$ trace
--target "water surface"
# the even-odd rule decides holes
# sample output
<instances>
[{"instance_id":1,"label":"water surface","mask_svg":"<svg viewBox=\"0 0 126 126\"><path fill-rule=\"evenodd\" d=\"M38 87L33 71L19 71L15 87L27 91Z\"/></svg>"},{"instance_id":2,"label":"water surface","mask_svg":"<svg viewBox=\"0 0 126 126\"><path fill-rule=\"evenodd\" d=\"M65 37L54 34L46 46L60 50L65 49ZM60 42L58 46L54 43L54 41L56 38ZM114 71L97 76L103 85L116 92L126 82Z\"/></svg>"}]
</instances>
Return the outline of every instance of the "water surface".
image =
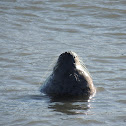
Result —
<instances>
[{"instance_id":1,"label":"water surface","mask_svg":"<svg viewBox=\"0 0 126 126\"><path fill-rule=\"evenodd\" d=\"M44 1L36 0L0 0L0 118L0 125L3 126L54 126L64 126L68 125L77 126L84 126L82 125L93 126L100 125L107 126L126 126L126 56L126 0L63 0L42 0ZM90 101L86 102L78 100L74 101L51 101L51 99L43 95L39 92L39 88L41 85L51 72L56 60L61 53L70 50L75 51L83 60L91 74L93 78L94 84L97 88L97 94Z\"/></svg>"}]
</instances>

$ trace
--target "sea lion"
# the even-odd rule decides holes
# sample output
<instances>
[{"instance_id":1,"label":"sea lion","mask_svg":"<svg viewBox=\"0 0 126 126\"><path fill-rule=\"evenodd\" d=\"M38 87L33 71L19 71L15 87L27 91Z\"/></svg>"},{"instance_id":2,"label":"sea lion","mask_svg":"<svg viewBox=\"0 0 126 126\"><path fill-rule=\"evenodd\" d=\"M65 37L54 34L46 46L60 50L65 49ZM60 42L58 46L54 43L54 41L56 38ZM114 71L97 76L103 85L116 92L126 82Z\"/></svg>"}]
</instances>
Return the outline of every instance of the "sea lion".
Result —
<instances>
[{"instance_id":1,"label":"sea lion","mask_svg":"<svg viewBox=\"0 0 126 126\"><path fill-rule=\"evenodd\" d=\"M81 63L79 58L77 54L74 52L70 51L68 52L62 53L59 57L55 66L54 66L52 74L49 76L42 86L40 90L41 92L46 94L52 97L68 98L79 98L77 97L86 98L84 99L88 98L93 95L96 91L95 87L94 87L92 79L88 71L85 66Z\"/></svg>"}]
</instances>

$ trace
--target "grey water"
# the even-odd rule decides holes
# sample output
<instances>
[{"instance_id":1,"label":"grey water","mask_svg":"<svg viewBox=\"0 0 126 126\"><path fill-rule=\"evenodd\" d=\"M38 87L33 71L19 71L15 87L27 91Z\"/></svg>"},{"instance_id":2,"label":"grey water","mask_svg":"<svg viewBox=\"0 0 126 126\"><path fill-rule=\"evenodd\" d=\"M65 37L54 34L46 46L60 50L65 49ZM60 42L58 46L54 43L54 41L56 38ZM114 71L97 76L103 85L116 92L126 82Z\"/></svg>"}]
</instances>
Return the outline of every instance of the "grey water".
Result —
<instances>
[{"instance_id":1,"label":"grey water","mask_svg":"<svg viewBox=\"0 0 126 126\"><path fill-rule=\"evenodd\" d=\"M0 0L0 126L75 126L120 126L126 126L126 1L124 0ZM58 57L61 53L70 50L76 52L81 58L92 76L94 84L97 89L97 93L91 100L87 101L75 100L77 101L51 101L51 99L41 94L39 90L42 84L52 71L52 69L55 64Z\"/></svg>"}]
</instances>

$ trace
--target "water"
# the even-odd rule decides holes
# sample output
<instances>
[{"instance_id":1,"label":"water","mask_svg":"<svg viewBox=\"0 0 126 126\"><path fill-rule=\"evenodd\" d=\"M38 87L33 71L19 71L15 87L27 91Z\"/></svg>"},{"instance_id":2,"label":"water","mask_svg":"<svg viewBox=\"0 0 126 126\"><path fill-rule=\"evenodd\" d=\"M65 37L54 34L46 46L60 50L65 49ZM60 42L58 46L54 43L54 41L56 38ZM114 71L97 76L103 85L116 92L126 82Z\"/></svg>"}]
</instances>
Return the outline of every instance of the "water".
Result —
<instances>
[{"instance_id":1,"label":"water","mask_svg":"<svg viewBox=\"0 0 126 126\"><path fill-rule=\"evenodd\" d=\"M93 126L100 125L107 126L119 126L117 125L126 126L126 56L126 0L63 0L42 0L44 1L36 0L0 0L0 126L51 126L64 126L68 125L77 126L84 126L82 125ZM87 102L76 100L78 101L52 101L47 97L41 95L39 91L40 86L51 72L56 60L61 53L70 50L74 51L82 58L93 78L94 84L97 88L97 93L94 98Z\"/></svg>"}]
</instances>

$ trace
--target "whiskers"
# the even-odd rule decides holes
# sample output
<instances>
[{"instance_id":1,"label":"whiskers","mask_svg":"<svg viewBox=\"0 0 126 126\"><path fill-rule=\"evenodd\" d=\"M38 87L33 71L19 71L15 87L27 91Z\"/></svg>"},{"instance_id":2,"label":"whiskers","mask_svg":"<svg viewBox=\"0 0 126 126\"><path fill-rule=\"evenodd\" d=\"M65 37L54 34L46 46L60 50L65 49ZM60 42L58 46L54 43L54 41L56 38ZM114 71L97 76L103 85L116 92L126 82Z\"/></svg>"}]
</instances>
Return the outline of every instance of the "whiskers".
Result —
<instances>
[{"instance_id":1,"label":"whiskers","mask_svg":"<svg viewBox=\"0 0 126 126\"><path fill-rule=\"evenodd\" d=\"M84 70L85 72L86 70L86 74L87 72L89 76L92 77L91 75L86 67L86 66L82 60L83 59L79 58L79 61L81 65Z\"/></svg>"}]
</instances>

